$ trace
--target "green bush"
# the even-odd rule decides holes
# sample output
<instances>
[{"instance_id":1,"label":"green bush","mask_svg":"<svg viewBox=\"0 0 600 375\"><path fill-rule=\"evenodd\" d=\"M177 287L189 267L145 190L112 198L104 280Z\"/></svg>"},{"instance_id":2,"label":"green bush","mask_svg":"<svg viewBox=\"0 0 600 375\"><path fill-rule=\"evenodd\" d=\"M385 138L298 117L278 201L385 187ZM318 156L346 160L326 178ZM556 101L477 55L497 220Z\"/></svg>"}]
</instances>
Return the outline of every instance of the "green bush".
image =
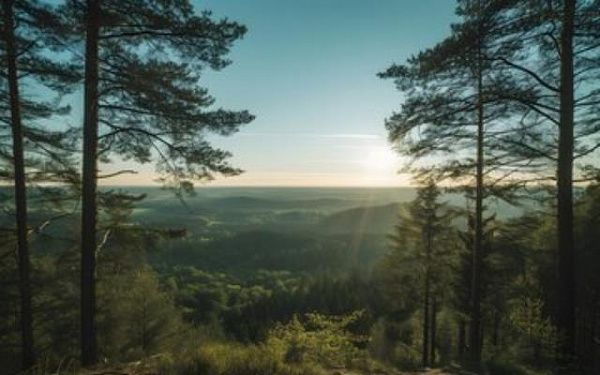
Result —
<instances>
[{"instance_id":1,"label":"green bush","mask_svg":"<svg viewBox=\"0 0 600 375\"><path fill-rule=\"evenodd\" d=\"M346 316L325 316L317 314L307 314L301 319L294 317L289 323L276 326L269 334L267 344L271 347L284 352L284 359L290 363L304 363L308 362L315 363L329 367L352 367L352 362L366 355L365 351L358 349L356 344L361 338L349 332L347 326L359 318L360 312Z\"/></svg>"},{"instance_id":2,"label":"green bush","mask_svg":"<svg viewBox=\"0 0 600 375\"><path fill-rule=\"evenodd\" d=\"M187 361L177 372L182 375L319 375L323 374L317 367L305 364L289 364L284 362L284 353L275 348L264 345L250 345L246 346L235 343L209 343L201 346L195 356Z\"/></svg>"},{"instance_id":3,"label":"green bush","mask_svg":"<svg viewBox=\"0 0 600 375\"><path fill-rule=\"evenodd\" d=\"M415 370L421 367L420 340L417 336L420 333L418 328L419 320L412 317L407 320L402 322L396 322L385 319L379 320L373 327L369 344L369 351L372 357L401 369L406 370Z\"/></svg>"},{"instance_id":4,"label":"green bush","mask_svg":"<svg viewBox=\"0 0 600 375\"><path fill-rule=\"evenodd\" d=\"M162 373L169 373L185 375L319 375L325 373L323 368L350 368L370 371L380 369L379 365L370 358L366 350L358 348L365 338L351 332L350 326L363 316L360 311L346 316L327 316L316 314L307 314L302 317L294 317L289 323L276 325L268 334L266 341L260 344L244 345L239 343L222 341L208 341L199 345L195 351L181 354L181 358L164 365Z\"/></svg>"}]
</instances>

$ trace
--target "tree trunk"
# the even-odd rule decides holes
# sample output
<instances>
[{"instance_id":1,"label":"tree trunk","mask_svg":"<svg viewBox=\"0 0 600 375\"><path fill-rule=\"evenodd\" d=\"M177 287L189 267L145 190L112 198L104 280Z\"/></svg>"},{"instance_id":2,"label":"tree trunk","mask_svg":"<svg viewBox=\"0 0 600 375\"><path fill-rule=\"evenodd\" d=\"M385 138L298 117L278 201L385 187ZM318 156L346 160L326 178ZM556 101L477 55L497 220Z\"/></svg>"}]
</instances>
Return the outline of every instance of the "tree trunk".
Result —
<instances>
[{"instance_id":1,"label":"tree trunk","mask_svg":"<svg viewBox=\"0 0 600 375\"><path fill-rule=\"evenodd\" d=\"M466 340L466 325L465 321L461 318L458 323L458 332L457 353L459 360L463 361L464 357L464 352Z\"/></svg>"},{"instance_id":2,"label":"tree trunk","mask_svg":"<svg viewBox=\"0 0 600 375\"><path fill-rule=\"evenodd\" d=\"M423 314L422 333L423 337L422 350L422 366L427 367L429 363L429 310L430 288L430 282L429 267L427 266L425 277L423 309Z\"/></svg>"},{"instance_id":3,"label":"tree trunk","mask_svg":"<svg viewBox=\"0 0 600 375\"><path fill-rule=\"evenodd\" d=\"M483 176L484 156L483 152L484 132L483 93L482 50L482 43L480 40L478 44L476 80L477 78L477 139L476 162L476 186L475 209L475 234L473 252L473 260L471 294L472 300L470 322L470 355L472 362L476 365L480 364L481 358L481 283L482 252L483 238ZM481 7L481 0L477 5Z\"/></svg>"},{"instance_id":4,"label":"tree trunk","mask_svg":"<svg viewBox=\"0 0 600 375\"><path fill-rule=\"evenodd\" d=\"M430 308L431 270L431 256L433 245L433 238L434 234L430 225L427 225L424 229L423 233L425 245L425 269L424 292L423 321L423 335L422 358L422 363L423 367L428 366L430 360L429 355L429 343L430 327L429 323L430 315Z\"/></svg>"},{"instance_id":5,"label":"tree trunk","mask_svg":"<svg viewBox=\"0 0 600 375\"><path fill-rule=\"evenodd\" d=\"M14 32L14 1L3 0L4 26L3 34L6 50L6 57L7 63L13 145L14 183L14 193L16 216L17 246L20 301L20 323L22 346L22 369L29 369L35 362L34 350L33 325L30 276L30 261L27 234L27 204L23 140L23 133L20 110L20 103L17 67L17 55Z\"/></svg>"},{"instance_id":6,"label":"tree trunk","mask_svg":"<svg viewBox=\"0 0 600 375\"><path fill-rule=\"evenodd\" d=\"M432 299L431 316L431 326L430 331L431 329L430 352L430 361L432 365L436 363L436 346L437 324L437 311L438 307L437 300L434 296Z\"/></svg>"},{"instance_id":7,"label":"tree trunk","mask_svg":"<svg viewBox=\"0 0 600 375\"><path fill-rule=\"evenodd\" d=\"M496 348L499 344L499 335L501 319L501 315L499 311L495 309L494 314L493 332L492 337L492 343Z\"/></svg>"},{"instance_id":8,"label":"tree trunk","mask_svg":"<svg viewBox=\"0 0 600 375\"><path fill-rule=\"evenodd\" d=\"M575 342L575 292L574 247L573 216L573 186L574 106L573 41L574 26L575 0L564 0L562 27L560 38L561 54L560 72L561 76L560 91L560 114L557 186L558 269L557 326L559 334L559 357L564 364L573 361Z\"/></svg>"},{"instance_id":9,"label":"tree trunk","mask_svg":"<svg viewBox=\"0 0 600 375\"><path fill-rule=\"evenodd\" d=\"M95 317L95 276L96 226L97 204L96 200L97 180L98 109L98 44L100 24L100 0L87 0L86 29L85 73L84 94L84 123L82 189L81 258L81 358L83 366L89 366L95 364L97 360L97 351Z\"/></svg>"}]
</instances>

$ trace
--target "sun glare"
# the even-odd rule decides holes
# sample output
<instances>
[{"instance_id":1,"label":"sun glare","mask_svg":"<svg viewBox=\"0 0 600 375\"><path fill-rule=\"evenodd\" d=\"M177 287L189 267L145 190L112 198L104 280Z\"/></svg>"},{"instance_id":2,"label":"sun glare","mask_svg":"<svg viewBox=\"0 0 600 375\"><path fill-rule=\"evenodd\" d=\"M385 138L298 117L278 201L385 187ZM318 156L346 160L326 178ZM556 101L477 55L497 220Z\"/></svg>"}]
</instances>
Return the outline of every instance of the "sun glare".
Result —
<instances>
[{"instance_id":1,"label":"sun glare","mask_svg":"<svg viewBox=\"0 0 600 375\"><path fill-rule=\"evenodd\" d=\"M380 147L375 147L367 151L364 157L365 158L361 160L361 164L365 167L372 170L391 170L396 168L398 164L398 157L389 147L383 146L378 146Z\"/></svg>"}]
</instances>

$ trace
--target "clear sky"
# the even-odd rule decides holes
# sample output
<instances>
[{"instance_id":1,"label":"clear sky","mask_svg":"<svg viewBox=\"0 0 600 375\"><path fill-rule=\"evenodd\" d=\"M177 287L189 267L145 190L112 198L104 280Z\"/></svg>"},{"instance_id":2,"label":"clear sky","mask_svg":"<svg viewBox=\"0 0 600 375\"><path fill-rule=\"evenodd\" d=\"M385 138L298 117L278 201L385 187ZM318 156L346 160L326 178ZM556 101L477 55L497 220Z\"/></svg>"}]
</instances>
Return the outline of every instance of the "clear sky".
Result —
<instances>
[{"instance_id":1,"label":"clear sky","mask_svg":"<svg viewBox=\"0 0 600 375\"><path fill-rule=\"evenodd\" d=\"M211 9L216 17L227 17L248 26L248 34L235 45L230 56L234 63L220 72L207 72L203 83L217 99L216 105L231 109L249 109L257 119L230 138L210 137L216 145L234 153L233 164L245 170L242 176L214 181L210 185L299 186L397 186L409 184L408 178L395 173L403 162L389 149L383 120L399 107L402 98L391 83L375 76L393 62L403 62L408 56L439 41L448 34L455 4L454 0L197 0L197 9ZM145 184L152 182L152 167L147 166L137 175L110 182Z\"/></svg>"}]
</instances>

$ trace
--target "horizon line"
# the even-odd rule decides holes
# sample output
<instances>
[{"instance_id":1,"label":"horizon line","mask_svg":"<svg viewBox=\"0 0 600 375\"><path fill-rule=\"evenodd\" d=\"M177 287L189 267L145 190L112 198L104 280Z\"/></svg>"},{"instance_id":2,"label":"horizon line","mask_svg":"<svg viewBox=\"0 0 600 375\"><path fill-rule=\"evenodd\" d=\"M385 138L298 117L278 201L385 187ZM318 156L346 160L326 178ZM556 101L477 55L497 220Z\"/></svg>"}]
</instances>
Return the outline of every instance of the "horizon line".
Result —
<instances>
[{"instance_id":1,"label":"horizon line","mask_svg":"<svg viewBox=\"0 0 600 375\"><path fill-rule=\"evenodd\" d=\"M196 185L193 187L201 189L204 188L371 188L376 189L383 188L381 189L390 188L415 188L418 186L404 185L399 186L397 185ZM138 184L117 184L113 185L109 184L102 184L97 187L130 187L165 188L164 186L153 184L148 184L144 185Z\"/></svg>"}]
</instances>

